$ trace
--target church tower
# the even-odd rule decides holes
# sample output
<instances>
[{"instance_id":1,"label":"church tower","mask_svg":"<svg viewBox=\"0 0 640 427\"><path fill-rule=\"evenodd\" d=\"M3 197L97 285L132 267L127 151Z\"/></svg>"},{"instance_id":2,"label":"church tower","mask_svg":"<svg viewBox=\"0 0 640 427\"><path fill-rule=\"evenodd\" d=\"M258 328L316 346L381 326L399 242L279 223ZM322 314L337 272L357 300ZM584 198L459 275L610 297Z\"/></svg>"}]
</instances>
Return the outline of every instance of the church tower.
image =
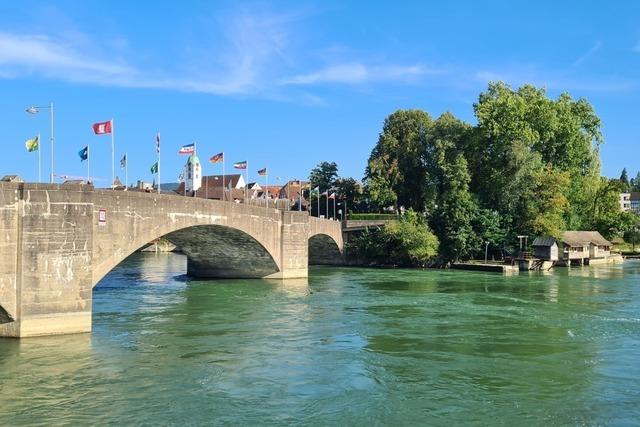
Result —
<instances>
[{"instance_id":1,"label":"church tower","mask_svg":"<svg viewBox=\"0 0 640 427\"><path fill-rule=\"evenodd\" d=\"M200 162L198 157L194 153L187 159L187 163L185 167L185 183L186 191L196 191L201 188L202 182L202 171Z\"/></svg>"}]
</instances>

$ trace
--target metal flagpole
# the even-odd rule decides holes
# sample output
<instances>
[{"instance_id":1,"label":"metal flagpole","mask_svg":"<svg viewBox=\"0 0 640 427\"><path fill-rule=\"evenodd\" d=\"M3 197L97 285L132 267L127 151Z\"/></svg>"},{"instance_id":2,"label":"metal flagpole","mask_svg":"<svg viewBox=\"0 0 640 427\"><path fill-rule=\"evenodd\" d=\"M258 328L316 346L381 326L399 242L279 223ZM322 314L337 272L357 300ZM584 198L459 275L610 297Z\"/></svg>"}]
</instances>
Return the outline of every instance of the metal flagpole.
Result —
<instances>
[{"instance_id":1,"label":"metal flagpole","mask_svg":"<svg viewBox=\"0 0 640 427\"><path fill-rule=\"evenodd\" d=\"M125 151L125 191L128 187L128 155Z\"/></svg>"},{"instance_id":2,"label":"metal flagpole","mask_svg":"<svg viewBox=\"0 0 640 427\"><path fill-rule=\"evenodd\" d=\"M91 183L90 182L90 151L89 144L87 144L87 184Z\"/></svg>"},{"instance_id":3,"label":"metal flagpole","mask_svg":"<svg viewBox=\"0 0 640 427\"><path fill-rule=\"evenodd\" d=\"M227 198L226 195L225 176L225 154L226 153L222 152L223 159L222 172L222 190L223 190L222 195L222 199L224 202Z\"/></svg>"},{"instance_id":4,"label":"metal flagpole","mask_svg":"<svg viewBox=\"0 0 640 427\"><path fill-rule=\"evenodd\" d=\"M328 203L328 196L329 198L328 189L326 192L325 198L326 196L326 203L325 218L327 219L329 218Z\"/></svg>"},{"instance_id":5,"label":"metal flagpole","mask_svg":"<svg viewBox=\"0 0 640 427\"><path fill-rule=\"evenodd\" d=\"M51 164L50 183L54 183L54 106L52 102L50 104L50 134L51 156Z\"/></svg>"},{"instance_id":6,"label":"metal flagpole","mask_svg":"<svg viewBox=\"0 0 640 427\"><path fill-rule=\"evenodd\" d=\"M161 192L161 177L160 173L161 169L161 164L160 138L160 134L161 133L157 132L156 139L156 143L158 167L158 194L162 193Z\"/></svg>"},{"instance_id":7,"label":"metal flagpole","mask_svg":"<svg viewBox=\"0 0 640 427\"><path fill-rule=\"evenodd\" d=\"M266 171L265 178L265 182L267 201L267 209L269 206L269 197L268 180L268 168Z\"/></svg>"},{"instance_id":8,"label":"metal flagpole","mask_svg":"<svg viewBox=\"0 0 640 427\"><path fill-rule=\"evenodd\" d=\"M112 190L115 189L114 183L115 181L115 163L114 136L115 131L114 126L114 120L112 117L111 122L111 142L112 172L112 179L111 184Z\"/></svg>"},{"instance_id":9,"label":"metal flagpole","mask_svg":"<svg viewBox=\"0 0 640 427\"><path fill-rule=\"evenodd\" d=\"M302 187L301 180L298 180L299 188L299 212L303 211L302 210L302 201L303 191Z\"/></svg>"},{"instance_id":10,"label":"metal flagpole","mask_svg":"<svg viewBox=\"0 0 640 427\"><path fill-rule=\"evenodd\" d=\"M317 188L318 198L317 202L318 208L317 216L319 219L320 215L320 188L318 185Z\"/></svg>"},{"instance_id":11,"label":"metal flagpole","mask_svg":"<svg viewBox=\"0 0 640 427\"><path fill-rule=\"evenodd\" d=\"M249 185L248 179L249 163L247 159L246 163L245 176L245 203L248 203L248 183Z\"/></svg>"},{"instance_id":12,"label":"metal flagpole","mask_svg":"<svg viewBox=\"0 0 640 427\"><path fill-rule=\"evenodd\" d=\"M192 173L193 171L192 179L192 183L195 184L195 177L196 179L195 170L195 163L191 164L193 168ZM197 144L194 140L194 150L192 156L195 158L197 155ZM197 191L195 187L195 185L193 185L193 190L194 194L193 197L197 197Z\"/></svg>"},{"instance_id":13,"label":"metal flagpole","mask_svg":"<svg viewBox=\"0 0 640 427\"><path fill-rule=\"evenodd\" d=\"M41 175L41 152L40 139L40 135L39 133L37 137L38 147L38 181L39 183L42 182Z\"/></svg>"},{"instance_id":14,"label":"metal flagpole","mask_svg":"<svg viewBox=\"0 0 640 427\"><path fill-rule=\"evenodd\" d=\"M335 221L336 217L336 203L335 192L334 194L334 198L332 199L333 201L333 218Z\"/></svg>"}]
</instances>

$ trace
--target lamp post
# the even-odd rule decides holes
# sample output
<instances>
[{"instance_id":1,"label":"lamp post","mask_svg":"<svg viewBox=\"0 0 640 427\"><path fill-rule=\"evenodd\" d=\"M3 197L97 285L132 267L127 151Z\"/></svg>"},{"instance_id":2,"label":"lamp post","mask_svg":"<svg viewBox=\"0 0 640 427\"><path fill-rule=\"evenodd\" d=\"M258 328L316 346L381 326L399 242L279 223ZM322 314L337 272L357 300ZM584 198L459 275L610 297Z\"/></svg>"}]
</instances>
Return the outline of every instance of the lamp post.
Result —
<instances>
[{"instance_id":1,"label":"lamp post","mask_svg":"<svg viewBox=\"0 0 640 427\"><path fill-rule=\"evenodd\" d=\"M54 128L54 106L51 102L49 106L36 106L32 105L25 110L29 114L34 115L38 114L41 109L50 109L50 135L51 157L51 164L50 179L50 183L54 182Z\"/></svg>"},{"instance_id":2,"label":"lamp post","mask_svg":"<svg viewBox=\"0 0 640 427\"><path fill-rule=\"evenodd\" d=\"M486 241L485 244L485 264L489 263L488 262L488 251L489 241Z\"/></svg>"}]
</instances>

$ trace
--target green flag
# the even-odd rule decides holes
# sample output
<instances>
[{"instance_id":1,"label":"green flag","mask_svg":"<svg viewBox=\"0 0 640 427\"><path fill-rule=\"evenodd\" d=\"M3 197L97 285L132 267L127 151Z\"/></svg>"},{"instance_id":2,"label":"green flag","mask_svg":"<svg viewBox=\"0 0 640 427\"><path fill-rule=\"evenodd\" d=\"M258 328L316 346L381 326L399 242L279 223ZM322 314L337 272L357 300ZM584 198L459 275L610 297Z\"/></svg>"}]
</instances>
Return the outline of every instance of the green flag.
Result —
<instances>
[{"instance_id":1,"label":"green flag","mask_svg":"<svg viewBox=\"0 0 640 427\"><path fill-rule=\"evenodd\" d=\"M151 173L153 174L157 174L158 172L158 162L155 162L150 169Z\"/></svg>"},{"instance_id":2,"label":"green flag","mask_svg":"<svg viewBox=\"0 0 640 427\"><path fill-rule=\"evenodd\" d=\"M39 136L35 136L37 137L27 140L25 143L26 148L28 152L31 152L39 150Z\"/></svg>"}]
</instances>

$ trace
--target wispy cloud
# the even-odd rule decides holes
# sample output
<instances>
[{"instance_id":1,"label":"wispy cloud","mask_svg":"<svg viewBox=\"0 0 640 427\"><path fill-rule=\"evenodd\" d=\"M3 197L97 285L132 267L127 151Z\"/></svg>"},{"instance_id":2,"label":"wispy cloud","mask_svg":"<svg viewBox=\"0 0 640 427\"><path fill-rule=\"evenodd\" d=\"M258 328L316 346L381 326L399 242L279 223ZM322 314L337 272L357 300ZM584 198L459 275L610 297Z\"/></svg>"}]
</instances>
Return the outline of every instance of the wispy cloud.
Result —
<instances>
[{"instance_id":1,"label":"wispy cloud","mask_svg":"<svg viewBox=\"0 0 640 427\"><path fill-rule=\"evenodd\" d=\"M602 42L598 41L594 43L594 44L590 49L578 58L573 62L572 66L575 67L580 65L595 54L602 46Z\"/></svg>"},{"instance_id":2,"label":"wispy cloud","mask_svg":"<svg viewBox=\"0 0 640 427\"><path fill-rule=\"evenodd\" d=\"M378 65L371 66L360 63L347 63L343 64L337 64L326 67L318 71L298 75L281 80L281 85L308 85L333 83L342 84L360 84L374 82L387 82L408 83L415 82L416 79L425 75L437 73L439 71L428 69L421 65L395 66L397 65Z\"/></svg>"},{"instance_id":3,"label":"wispy cloud","mask_svg":"<svg viewBox=\"0 0 640 427\"><path fill-rule=\"evenodd\" d=\"M528 83L558 91L575 91L587 93L620 93L638 89L639 85L637 81L612 75L604 76L587 77L573 73L551 70L547 70L534 66L506 66L499 70L482 70L475 72L473 76L475 80L484 84L491 81L503 81L513 86L520 86Z\"/></svg>"},{"instance_id":4,"label":"wispy cloud","mask_svg":"<svg viewBox=\"0 0 640 427\"><path fill-rule=\"evenodd\" d=\"M78 51L75 47L60 40L56 40L42 35L20 35L5 33L0 33L0 72L6 76L39 75L52 78L58 78L70 81L99 83L111 79L120 81L124 78L129 78L135 74L135 70L126 64L117 61L104 59Z\"/></svg>"},{"instance_id":5,"label":"wispy cloud","mask_svg":"<svg viewBox=\"0 0 640 427\"><path fill-rule=\"evenodd\" d=\"M148 67L137 64L132 51L127 59L114 59L114 44L91 40L87 34L66 38L37 34L15 34L0 31L0 78L15 78L27 76L36 76L76 83L86 83L109 86L141 88L155 88L226 95L262 94L267 88L266 80L272 71L279 68L278 63L286 59L285 51L290 37L288 25L293 18L289 15L277 15L265 13L241 13L228 18L215 27L222 29L219 39L204 43L185 57L185 52L174 53L181 67L158 69L158 65ZM117 45L128 44L127 39L119 38Z\"/></svg>"}]
</instances>

